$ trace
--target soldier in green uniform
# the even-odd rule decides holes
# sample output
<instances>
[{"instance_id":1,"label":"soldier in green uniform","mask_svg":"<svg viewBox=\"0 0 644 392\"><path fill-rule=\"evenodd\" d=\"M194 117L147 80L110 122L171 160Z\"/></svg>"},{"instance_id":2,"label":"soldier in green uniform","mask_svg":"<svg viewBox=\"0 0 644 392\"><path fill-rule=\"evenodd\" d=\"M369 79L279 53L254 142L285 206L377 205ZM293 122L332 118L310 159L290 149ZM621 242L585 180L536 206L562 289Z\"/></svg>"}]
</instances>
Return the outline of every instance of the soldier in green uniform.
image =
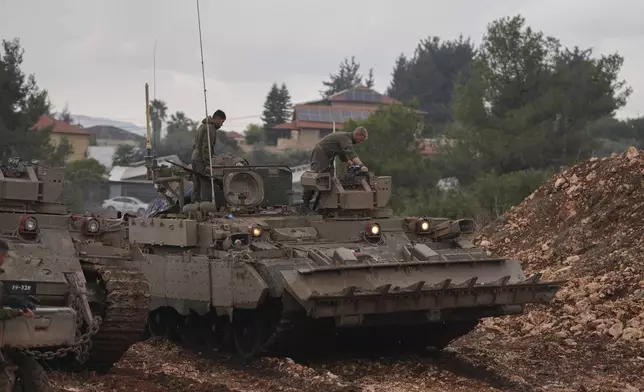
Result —
<instances>
[{"instance_id":1,"label":"soldier in green uniform","mask_svg":"<svg viewBox=\"0 0 644 392\"><path fill-rule=\"evenodd\" d=\"M192 170L198 173L209 174L209 170L205 170L210 167L210 148L214 154L214 151L217 139L217 130L220 129L226 119L225 113L221 110L216 110L212 117L206 117L196 131L193 146L192 159ZM194 174L192 179L193 185L192 202L197 203L211 198L210 185L208 178ZM210 140L208 140L208 127L210 131Z\"/></svg>"},{"instance_id":2,"label":"soldier in green uniform","mask_svg":"<svg viewBox=\"0 0 644 392\"><path fill-rule=\"evenodd\" d=\"M368 133L365 127L359 126L352 132L338 132L332 133L319 140L312 152L311 157L310 170L317 173L326 172L332 172L333 166L333 162L336 156L343 162L352 165L359 165L364 173L369 169L362 163L353 146L362 142L368 138ZM303 194L303 207L308 208L314 191L305 191Z\"/></svg>"}]
</instances>

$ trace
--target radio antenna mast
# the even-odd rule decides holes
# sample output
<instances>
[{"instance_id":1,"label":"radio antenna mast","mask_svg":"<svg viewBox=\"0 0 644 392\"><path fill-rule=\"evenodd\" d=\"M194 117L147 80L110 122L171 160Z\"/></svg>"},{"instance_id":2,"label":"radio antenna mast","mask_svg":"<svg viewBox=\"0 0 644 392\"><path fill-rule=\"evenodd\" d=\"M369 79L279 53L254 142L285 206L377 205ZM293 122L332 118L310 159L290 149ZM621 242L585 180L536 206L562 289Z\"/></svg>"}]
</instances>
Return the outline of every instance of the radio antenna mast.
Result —
<instances>
[{"instance_id":1,"label":"radio antenna mast","mask_svg":"<svg viewBox=\"0 0 644 392\"><path fill-rule=\"evenodd\" d=\"M209 162L211 171L212 173L212 145L210 135L210 131L208 117L207 99L207 95L203 54L202 36L200 18L199 0L196 0L198 21L199 32L200 50L201 58L202 76L204 92L204 98L206 121L206 127L208 139L209 155ZM214 179L210 173L211 202L215 204ZM198 181L200 179L195 179Z\"/></svg>"}]
</instances>

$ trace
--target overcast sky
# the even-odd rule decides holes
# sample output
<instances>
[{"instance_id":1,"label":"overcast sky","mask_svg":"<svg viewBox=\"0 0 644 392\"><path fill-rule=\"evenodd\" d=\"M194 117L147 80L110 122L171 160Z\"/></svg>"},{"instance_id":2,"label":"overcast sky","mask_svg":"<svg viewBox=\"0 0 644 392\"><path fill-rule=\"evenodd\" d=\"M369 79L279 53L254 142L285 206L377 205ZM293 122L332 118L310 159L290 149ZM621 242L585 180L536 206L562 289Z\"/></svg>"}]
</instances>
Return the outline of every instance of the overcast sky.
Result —
<instances>
[{"instance_id":1,"label":"overcast sky","mask_svg":"<svg viewBox=\"0 0 644 392\"><path fill-rule=\"evenodd\" d=\"M533 28L560 38L565 45L591 47L598 53L620 52L626 59L621 75L635 89L627 105L618 115L637 116L644 104L644 24L640 21L644 11L643 0L394 0L329 0L323 1L283 0L246 0L228 1L200 0L209 113L220 107L228 114L227 130L242 130L250 122L258 122L265 96L273 81L286 82L295 103L318 98L322 80L335 71L345 56L355 55L364 72L374 66L377 91L383 91L388 85L395 58L402 52L410 55L420 39L434 34L448 40L462 34L479 43L488 23L497 18L522 13ZM145 124L144 83L150 83L150 93L166 101L170 112L182 110L195 119L202 119L205 115L199 48L196 2L183 0L2 0L0 6L0 38L19 37L25 51L23 70L35 74L38 84L47 89L57 111L67 103L72 113L132 122L141 125ZM153 50L156 39L156 88L153 92Z\"/></svg>"}]
</instances>

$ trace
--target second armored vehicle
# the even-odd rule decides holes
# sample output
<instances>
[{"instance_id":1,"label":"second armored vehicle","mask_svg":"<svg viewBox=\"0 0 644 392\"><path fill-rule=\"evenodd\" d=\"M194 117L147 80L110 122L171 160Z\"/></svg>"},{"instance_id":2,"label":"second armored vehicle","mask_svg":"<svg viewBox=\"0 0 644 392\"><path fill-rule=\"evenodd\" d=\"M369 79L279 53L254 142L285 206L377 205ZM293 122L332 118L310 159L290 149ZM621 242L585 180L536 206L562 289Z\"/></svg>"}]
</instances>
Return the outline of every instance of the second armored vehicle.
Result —
<instances>
[{"instance_id":1,"label":"second armored vehicle","mask_svg":"<svg viewBox=\"0 0 644 392\"><path fill-rule=\"evenodd\" d=\"M121 248L117 252L95 240L97 234L112 230L120 231L120 223L69 214L64 201L64 169L23 162L13 158L0 172L0 237L9 245L9 255L0 272L4 298L11 296L32 296L39 303L31 319L20 318L6 321L3 330L3 345L36 359L62 361L75 367L103 370L109 369L139 337L141 329L145 326L149 300L146 280L138 270L111 264L112 260L126 256Z\"/></svg>"},{"instance_id":2,"label":"second armored vehicle","mask_svg":"<svg viewBox=\"0 0 644 392\"><path fill-rule=\"evenodd\" d=\"M432 346L441 348L473 329L481 318L523 313L526 303L551 301L563 282L539 282L540 275L525 278L519 261L491 257L468 240L474 229L473 221L422 217L395 217L387 206L392 192L391 178L352 170L345 179L334 178L328 173L304 172L301 182L303 187L319 192L314 213L300 214L290 205L289 194L292 188L292 174L287 166L251 166L243 160L233 159L214 164L212 174L217 190L214 203L188 204L184 194L185 179L183 170L153 167L150 173L162 196L150 205L149 216L129 218L126 246L137 247L141 253L128 264L141 270L149 280L152 299L148 325L150 333L174 339L200 337L219 347L232 343L243 357L282 352L294 342L337 342L338 333L374 346L387 345L399 349ZM315 338L307 340L306 335L311 333Z\"/></svg>"}]
</instances>

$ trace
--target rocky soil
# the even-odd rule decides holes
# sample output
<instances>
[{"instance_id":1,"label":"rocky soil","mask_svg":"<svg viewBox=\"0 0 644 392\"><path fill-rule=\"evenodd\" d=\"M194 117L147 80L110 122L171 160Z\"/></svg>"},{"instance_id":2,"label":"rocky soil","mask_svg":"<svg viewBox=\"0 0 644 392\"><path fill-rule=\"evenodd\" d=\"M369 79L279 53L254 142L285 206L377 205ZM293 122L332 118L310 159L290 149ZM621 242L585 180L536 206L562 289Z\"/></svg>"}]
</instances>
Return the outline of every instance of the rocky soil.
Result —
<instances>
[{"instance_id":1,"label":"rocky soil","mask_svg":"<svg viewBox=\"0 0 644 392\"><path fill-rule=\"evenodd\" d=\"M546 280L568 280L567 284L558 292L555 302L548 306L532 306L528 315L502 320L487 320L486 325L494 325L505 329L513 336L551 336L572 347L580 339L609 338L610 343L623 342L644 349L644 211L644 155L631 147L625 154L603 159L592 159L555 176L520 204L509 211L500 222L486 228L479 237L478 244L487 248L493 253L523 260L526 274L541 273Z\"/></svg>"},{"instance_id":2,"label":"rocky soil","mask_svg":"<svg viewBox=\"0 0 644 392\"><path fill-rule=\"evenodd\" d=\"M631 149L624 154L604 159L592 159L558 174L495 223L483 229L475 242L492 253L524 261L526 276L539 271L545 280L567 280L554 302L547 306L530 306L524 316L484 320L476 331L458 340L442 353L428 353L422 356L391 358L336 358L313 359L306 363L295 363L289 359L265 358L246 365L226 357L191 351L163 342L149 341L136 344L108 375L82 374L71 376L53 372L51 377L57 391L315 391L362 391L366 392L441 391L644 391L644 233L644 153Z\"/></svg>"}]
</instances>

